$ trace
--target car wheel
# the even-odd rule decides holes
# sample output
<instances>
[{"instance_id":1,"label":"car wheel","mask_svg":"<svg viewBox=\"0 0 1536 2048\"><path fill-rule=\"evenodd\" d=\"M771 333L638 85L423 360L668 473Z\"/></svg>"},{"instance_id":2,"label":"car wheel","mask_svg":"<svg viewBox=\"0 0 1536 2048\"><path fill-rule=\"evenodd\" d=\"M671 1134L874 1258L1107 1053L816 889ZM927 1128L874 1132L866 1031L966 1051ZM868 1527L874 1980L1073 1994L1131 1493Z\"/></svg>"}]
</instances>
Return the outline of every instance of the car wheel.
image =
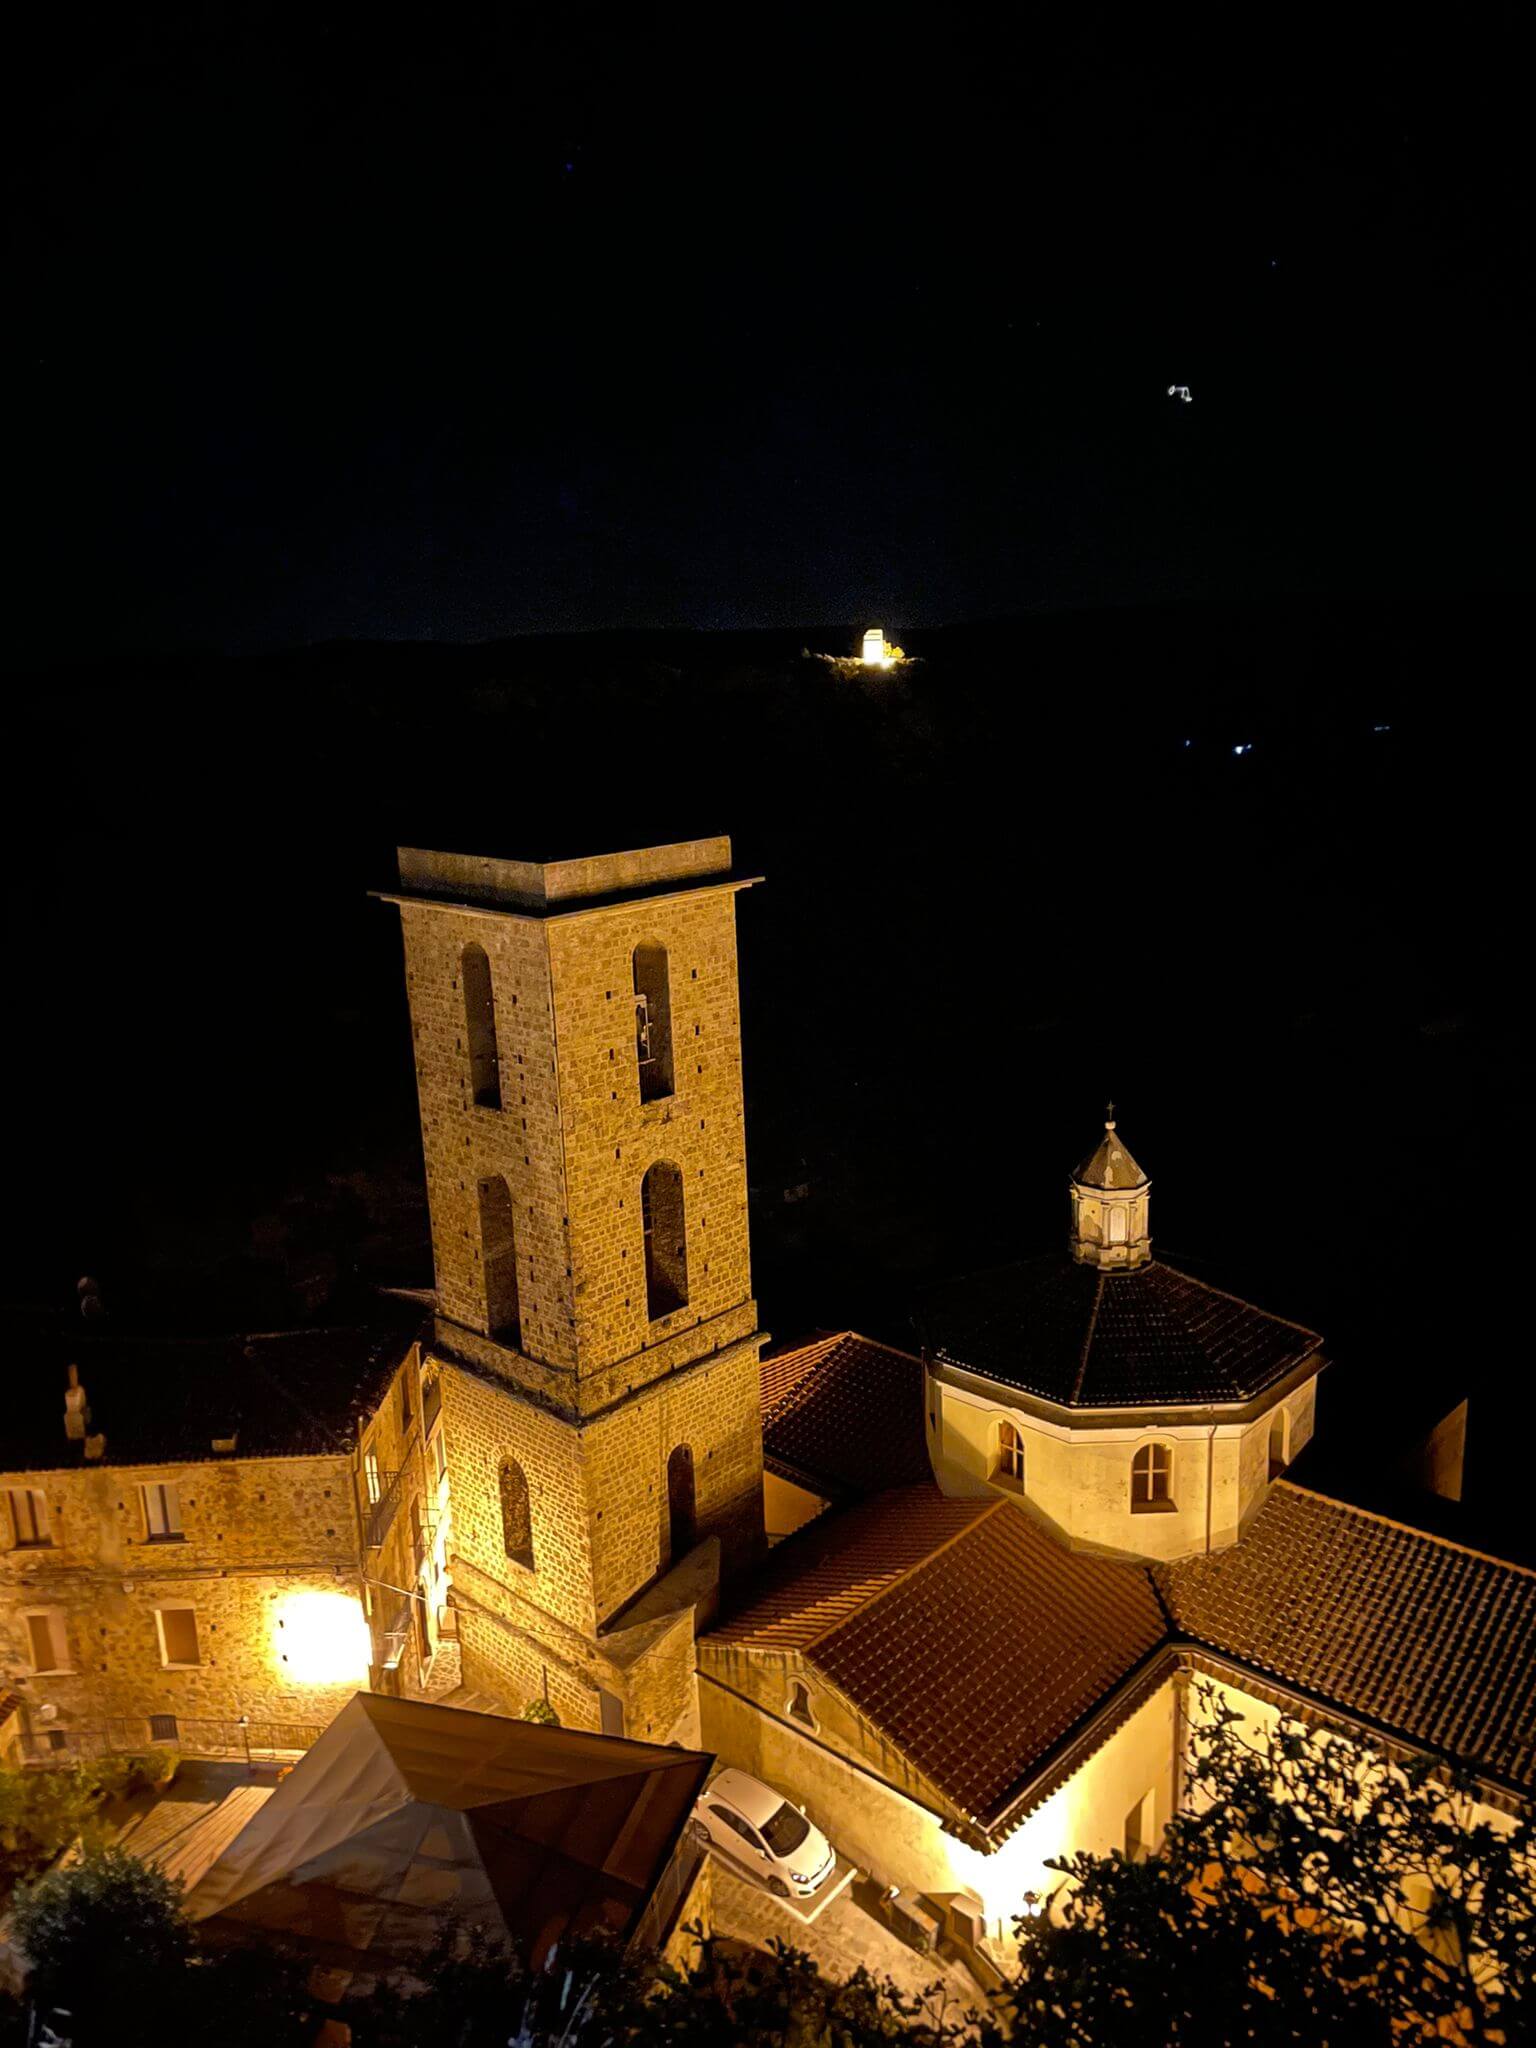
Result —
<instances>
[{"instance_id":1,"label":"car wheel","mask_svg":"<svg viewBox=\"0 0 1536 2048\"><path fill-rule=\"evenodd\" d=\"M789 1898L789 1888L781 1878L775 1875L768 1878L768 1888L774 1896L785 1899Z\"/></svg>"}]
</instances>

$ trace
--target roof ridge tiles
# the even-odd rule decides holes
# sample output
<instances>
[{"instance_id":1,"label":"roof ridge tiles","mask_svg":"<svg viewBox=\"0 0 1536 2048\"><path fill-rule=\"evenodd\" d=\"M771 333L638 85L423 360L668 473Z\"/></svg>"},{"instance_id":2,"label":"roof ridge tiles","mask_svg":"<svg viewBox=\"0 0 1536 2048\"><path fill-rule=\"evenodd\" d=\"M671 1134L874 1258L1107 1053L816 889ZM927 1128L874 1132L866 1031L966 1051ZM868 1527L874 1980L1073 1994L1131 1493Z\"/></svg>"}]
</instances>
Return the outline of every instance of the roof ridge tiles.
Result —
<instances>
[{"instance_id":1,"label":"roof ridge tiles","mask_svg":"<svg viewBox=\"0 0 1536 2048\"><path fill-rule=\"evenodd\" d=\"M1078 1368L1069 1400L1074 1403L1080 1400L1104 1295L1106 1276L1101 1271L1097 1279L1093 1302L1080 1354Z\"/></svg>"}]
</instances>

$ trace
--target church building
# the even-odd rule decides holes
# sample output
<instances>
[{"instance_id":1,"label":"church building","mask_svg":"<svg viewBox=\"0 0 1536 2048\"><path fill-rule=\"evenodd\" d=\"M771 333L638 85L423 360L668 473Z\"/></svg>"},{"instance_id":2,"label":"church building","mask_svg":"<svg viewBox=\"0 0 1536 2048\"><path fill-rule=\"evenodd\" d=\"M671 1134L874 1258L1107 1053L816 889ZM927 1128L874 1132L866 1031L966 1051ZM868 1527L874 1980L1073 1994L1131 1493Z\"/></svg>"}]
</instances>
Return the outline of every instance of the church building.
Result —
<instances>
[{"instance_id":1,"label":"church building","mask_svg":"<svg viewBox=\"0 0 1536 2048\"><path fill-rule=\"evenodd\" d=\"M557 1717L567 1727L713 1751L799 1801L842 1853L986 1968L1018 1915L1057 1883L1048 1860L1078 1849L1148 1854L1184 1795L1181 1766L1202 1680L1260 1719L1285 1711L1352 1730L1393 1754L1444 1753L1475 1771L1487 1813L1507 1812L1536 1786L1536 1572L1307 1489L1286 1475L1316 1426L1322 1340L1154 1255L1151 1184L1113 1117L1068 1184L1070 1220L1059 1252L947 1284L924 1303L905 1348L840 1333L767 1357L750 1272L735 903L750 885L723 838L544 864L403 849L389 902L401 918L436 1280L431 1324L339 1347L313 1332L307 1363L251 1354L188 1380L188 1406L133 1410L131 1373L117 1381L114 1424L93 1438L60 1384L0 1445L13 1542L0 1565L0 1675L30 1728L119 1724L122 1747L178 1738L177 1712L234 1727L252 1712L323 1727L357 1688ZM284 1622L323 1595L334 1655L305 1674L284 1648Z\"/></svg>"}]
</instances>

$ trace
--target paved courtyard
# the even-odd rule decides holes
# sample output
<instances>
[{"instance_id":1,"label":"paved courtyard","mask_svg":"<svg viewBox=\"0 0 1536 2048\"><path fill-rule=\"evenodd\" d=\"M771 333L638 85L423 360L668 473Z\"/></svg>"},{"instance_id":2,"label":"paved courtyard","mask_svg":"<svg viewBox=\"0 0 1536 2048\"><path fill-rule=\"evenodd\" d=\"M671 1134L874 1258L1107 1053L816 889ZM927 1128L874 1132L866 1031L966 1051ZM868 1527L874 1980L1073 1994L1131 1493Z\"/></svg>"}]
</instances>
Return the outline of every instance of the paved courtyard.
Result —
<instances>
[{"instance_id":1,"label":"paved courtyard","mask_svg":"<svg viewBox=\"0 0 1536 2048\"><path fill-rule=\"evenodd\" d=\"M852 1887L833 1900L810 1925L765 1890L730 1870L717 1856L711 1859L715 1932L763 1948L774 1938L808 1953L824 1976L845 1981L861 1963L877 1978L889 1977L908 1995L921 1996L937 1985L936 1999L945 2001L950 2018L983 2008L983 1995L965 1970L934 1955L919 1956L860 1904Z\"/></svg>"}]
</instances>

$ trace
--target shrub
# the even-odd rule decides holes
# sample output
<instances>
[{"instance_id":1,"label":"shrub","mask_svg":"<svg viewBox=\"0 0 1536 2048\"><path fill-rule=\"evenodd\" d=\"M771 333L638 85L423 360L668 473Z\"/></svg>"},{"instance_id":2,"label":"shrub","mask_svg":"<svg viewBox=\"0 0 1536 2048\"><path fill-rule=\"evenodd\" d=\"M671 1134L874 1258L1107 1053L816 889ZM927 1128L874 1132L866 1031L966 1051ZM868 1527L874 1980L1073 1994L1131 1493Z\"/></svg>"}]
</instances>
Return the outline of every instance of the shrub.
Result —
<instances>
[{"instance_id":1,"label":"shrub","mask_svg":"<svg viewBox=\"0 0 1536 2048\"><path fill-rule=\"evenodd\" d=\"M52 1871L18 1892L12 1915L12 1936L30 1963L29 1989L39 2005L63 2007L73 2015L77 2048L149 2038L165 2025L168 1994L175 2005L193 1948L192 1930L182 1910L179 1886L162 1873L117 1848L89 1849L78 1862Z\"/></svg>"}]
</instances>

